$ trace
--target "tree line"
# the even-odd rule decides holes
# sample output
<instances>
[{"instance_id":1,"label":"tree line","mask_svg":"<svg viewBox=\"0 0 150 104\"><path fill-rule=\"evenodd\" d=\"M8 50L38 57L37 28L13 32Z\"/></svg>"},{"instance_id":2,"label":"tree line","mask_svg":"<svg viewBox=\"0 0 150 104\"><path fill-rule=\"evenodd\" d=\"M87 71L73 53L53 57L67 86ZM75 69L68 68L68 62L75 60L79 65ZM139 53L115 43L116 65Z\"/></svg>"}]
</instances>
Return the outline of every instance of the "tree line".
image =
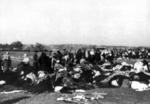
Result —
<instances>
[{"instance_id":1,"label":"tree line","mask_svg":"<svg viewBox=\"0 0 150 104\"><path fill-rule=\"evenodd\" d=\"M16 41L14 42L10 43L12 44L5 43L7 44L0 44L0 50L3 51L36 51L34 50L40 51L45 49L45 46L42 44L38 43L31 45L24 44L20 41Z\"/></svg>"},{"instance_id":2,"label":"tree line","mask_svg":"<svg viewBox=\"0 0 150 104\"><path fill-rule=\"evenodd\" d=\"M97 46L95 45L91 45L77 44L64 44L46 45L40 43L32 44L24 44L20 41L17 41L13 42L10 44L5 43L7 44L0 44L0 51L26 51L30 52L35 51L42 51L46 49L47 50L61 50L65 49L70 50L78 50L80 48L93 48Z\"/></svg>"}]
</instances>

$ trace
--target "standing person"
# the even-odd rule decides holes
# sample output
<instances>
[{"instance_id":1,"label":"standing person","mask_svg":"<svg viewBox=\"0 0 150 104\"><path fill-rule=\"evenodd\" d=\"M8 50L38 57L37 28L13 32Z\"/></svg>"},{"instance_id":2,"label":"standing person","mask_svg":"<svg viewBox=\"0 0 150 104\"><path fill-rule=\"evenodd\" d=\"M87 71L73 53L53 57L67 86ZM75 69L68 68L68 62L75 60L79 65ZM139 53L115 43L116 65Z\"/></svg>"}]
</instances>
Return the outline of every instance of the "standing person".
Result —
<instances>
[{"instance_id":1,"label":"standing person","mask_svg":"<svg viewBox=\"0 0 150 104\"><path fill-rule=\"evenodd\" d=\"M98 63L101 59L100 55L101 55L100 51L97 47L95 54L95 62Z\"/></svg>"},{"instance_id":2,"label":"standing person","mask_svg":"<svg viewBox=\"0 0 150 104\"><path fill-rule=\"evenodd\" d=\"M40 66L41 70L44 70L46 66L46 65L45 61L47 56L46 55L45 51L42 51L40 56L39 59L39 68Z\"/></svg>"},{"instance_id":3,"label":"standing person","mask_svg":"<svg viewBox=\"0 0 150 104\"><path fill-rule=\"evenodd\" d=\"M147 52L148 55L148 58L150 58L150 50L148 50L148 54Z\"/></svg>"},{"instance_id":4,"label":"standing person","mask_svg":"<svg viewBox=\"0 0 150 104\"><path fill-rule=\"evenodd\" d=\"M51 66L51 62L52 60L51 55L51 51L47 51L46 53L46 57L45 60L46 66L45 71L49 73L50 73L54 72L50 69L52 69Z\"/></svg>"},{"instance_id":5,"label":"standing person","mask_svg":"<svg viewBox=\"0 0 150 104\"><path fill-rule=\"evenodd\" d=\"M68 64L71 65L72 65L75 59L73 50L72 49L69 53L69 60Z\"/></svg>"},{"instance_id":6,"label":"standing person","mask_svg":"<svg viewBox=\"0 0 150 104\"><path fill-rule=\"evenodd\" d=\"M59 60L60 62L61 63L63 55L62 54L59 50L58 52L57 50L56 57L55 56L56 60Z\"/></svg>"},{"instance_id":7,"label":"standing person","mask_svg":"<svg viewBox=\"0 0 150 104\"><path fill-rule=\"evenodd\" d=\"M34 72L37 73L38 69L38 54L37 53L39 52L35 51L33 58L33 62Z\"/></svg>"},{"instance_id":8,"label":"standing person","mask_svg":"<svg viewBox=\"0 0 150 104\"><path fill-rule=\"evenodd\" d=\"M82 52L80 48L77 52L76 57L76 61L77 59L76 63L79 64L81 59L82 59Z\"/></svg>"},{"instance_id":9,"label":"standing person","mask_svg":"<svg viewBox=\"0 0 150 104\"><path fill-rule=\"evenodd\" d=\"M89 53L89 62L94 63L95 57L95 50L93 49L91 49Z\"/></svg>"},{"instance_id":10,"label":"standing person","mask_svg":"<svg viewBox=\"0 0 150 104\"><path fill-rule=\"evenodd\" d=\"M9 53L10 52L6 52L6 54L4 54L3 62L3 66L2 70L3 68L3 73L4 73L10 70L11 66L11 59Z\"/></svg>"},{"instance_id":11,"label":"standing person","mask_svg":"<svg viewBox=\"0 0 150 104\"><path fill-rule=\"evenodd\" d=\"M2 60L0 55L0 73L4 72L2 70Z\"/></svg>"}]
</instances>

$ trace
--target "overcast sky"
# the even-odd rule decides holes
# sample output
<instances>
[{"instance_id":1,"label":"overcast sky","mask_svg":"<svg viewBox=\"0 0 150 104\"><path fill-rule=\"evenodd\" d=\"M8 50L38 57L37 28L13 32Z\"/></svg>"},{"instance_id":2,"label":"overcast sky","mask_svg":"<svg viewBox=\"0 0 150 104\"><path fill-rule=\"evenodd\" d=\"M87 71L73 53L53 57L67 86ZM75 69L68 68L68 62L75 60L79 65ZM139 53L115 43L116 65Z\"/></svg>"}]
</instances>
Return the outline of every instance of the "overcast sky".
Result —
<instances>
[{"instance_id":1,"label":"overcast sky","mask_svg":"<svg viewBox=\"0 0 150 104\"><path fill-rule=\"evenodd\" d=\"M61 44L68 43L85 44L108 45L123 45L134 46L143 45L150 46L150 0L0 0L0 43L10 43L14 41L21 41L26 44L33 44L37 42L45 44Z\"/></svg>"}]
</instances>

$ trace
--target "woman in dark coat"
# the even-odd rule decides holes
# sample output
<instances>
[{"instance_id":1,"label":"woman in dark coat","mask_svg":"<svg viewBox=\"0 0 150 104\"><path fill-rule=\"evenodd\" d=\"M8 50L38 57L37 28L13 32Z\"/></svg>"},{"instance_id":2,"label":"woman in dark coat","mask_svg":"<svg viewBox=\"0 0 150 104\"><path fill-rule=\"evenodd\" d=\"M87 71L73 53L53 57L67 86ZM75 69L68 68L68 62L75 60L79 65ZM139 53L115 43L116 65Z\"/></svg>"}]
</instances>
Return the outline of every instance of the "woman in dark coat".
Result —
<instances>
[{"instance_id":1,"label":"woman in dark coat","mask_svg":"<svg viewBox=\"0 0 150 104\"><path fill-rule=\"evenodd\" d=\"M35 51L33 58L33 62L34 72L37 73L38 69L38 58L37 51Z\"/></svg>"},{"instance_id":2,"label":"woman in dark coat","mask_svg":"<svg viewBox=\"0 0 150 104\"><path fill-rule=\"evenodd\" d=\"M101 55L100 51L97 49L95 53L95 62L98 63L101 59L100 55Z\"/></svg>"},{"instance_id":3,"label":"woman in dark coat","mask_svg":"<svg viewBox=\"0 0 150 104\"><path fill-rule=\"evenodd\" d=\"M79 49L76 55L76 57L77 63L76 61L77 64L81 62L80 61L82 58L82 53L81 49Z\"/></svg>"},{"instance_id":4,"label":"woman in dark coat","mask_svg":"<svg viewBox=\"0 0 150 104\"><path fill-rule=\"evenodd\" d=\"M0 56L0 73L4 72L2 70L2 60Z\"/></svg>"},{"instance_id":5,"label":"woman in dark coat","mask_svg":"<svg viewBox=\"0 0 150 104\"><path fill-rule=\"evenodd\" d=\"M11 66L11 60L8 52L6 52L5 56L4 54L3 65L3 73L4 73L10 70Z\"/></svg>"},{"instance_id":6,"label":"woman in dark coat","mask_svg":"<svg viewBox=\"0 0 150 104\"><path fill-rule=\"evenodd\" d=\"M93 48L89 53L89 62L93 63L94 65L95 57L95 50Z\"/></svg>"},{"instance_id":7,"label":"woman in dark coat","mask_svg":"<svg viewBox=\"0 0 150 104\"><path fill-rule=\"evenodd\" d=\"M40 58L39 56L39 61L40 67L41 69L45 69L46 67L46 62L45 62L47 58L46 53L44 52L42 52Z\"/></svg>"}]
</instances>

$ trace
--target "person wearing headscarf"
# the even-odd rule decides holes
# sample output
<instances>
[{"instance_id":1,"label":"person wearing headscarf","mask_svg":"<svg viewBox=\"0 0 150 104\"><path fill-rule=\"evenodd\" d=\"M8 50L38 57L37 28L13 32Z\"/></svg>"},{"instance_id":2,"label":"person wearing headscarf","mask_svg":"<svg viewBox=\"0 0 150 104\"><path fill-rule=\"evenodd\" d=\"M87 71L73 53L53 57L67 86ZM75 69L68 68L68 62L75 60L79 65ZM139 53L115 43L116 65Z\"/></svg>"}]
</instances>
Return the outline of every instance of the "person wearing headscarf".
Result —
<instances>
[{"instance_id":1,"label":"person wearing headscarf","mask_svg":"<svg viewBox=\"0 0 150 104\"><path fill-rule=\"evenodd\" d=\"M22 61L24 64L29 65L29 62L30 60L27 54L24 54L23 59L23 61Z\"/></svg>"},{"instance_id":2,"label":"person wearing headscarf","mask_svg":"<svg viewBox=\"0 0 150 104\"><path fill-rule=\"evenodd\" d=\"M93 49L91 49L89 53L89 62L94 63L95 57L95 50Z\"/></svg>"}]
</instances>

